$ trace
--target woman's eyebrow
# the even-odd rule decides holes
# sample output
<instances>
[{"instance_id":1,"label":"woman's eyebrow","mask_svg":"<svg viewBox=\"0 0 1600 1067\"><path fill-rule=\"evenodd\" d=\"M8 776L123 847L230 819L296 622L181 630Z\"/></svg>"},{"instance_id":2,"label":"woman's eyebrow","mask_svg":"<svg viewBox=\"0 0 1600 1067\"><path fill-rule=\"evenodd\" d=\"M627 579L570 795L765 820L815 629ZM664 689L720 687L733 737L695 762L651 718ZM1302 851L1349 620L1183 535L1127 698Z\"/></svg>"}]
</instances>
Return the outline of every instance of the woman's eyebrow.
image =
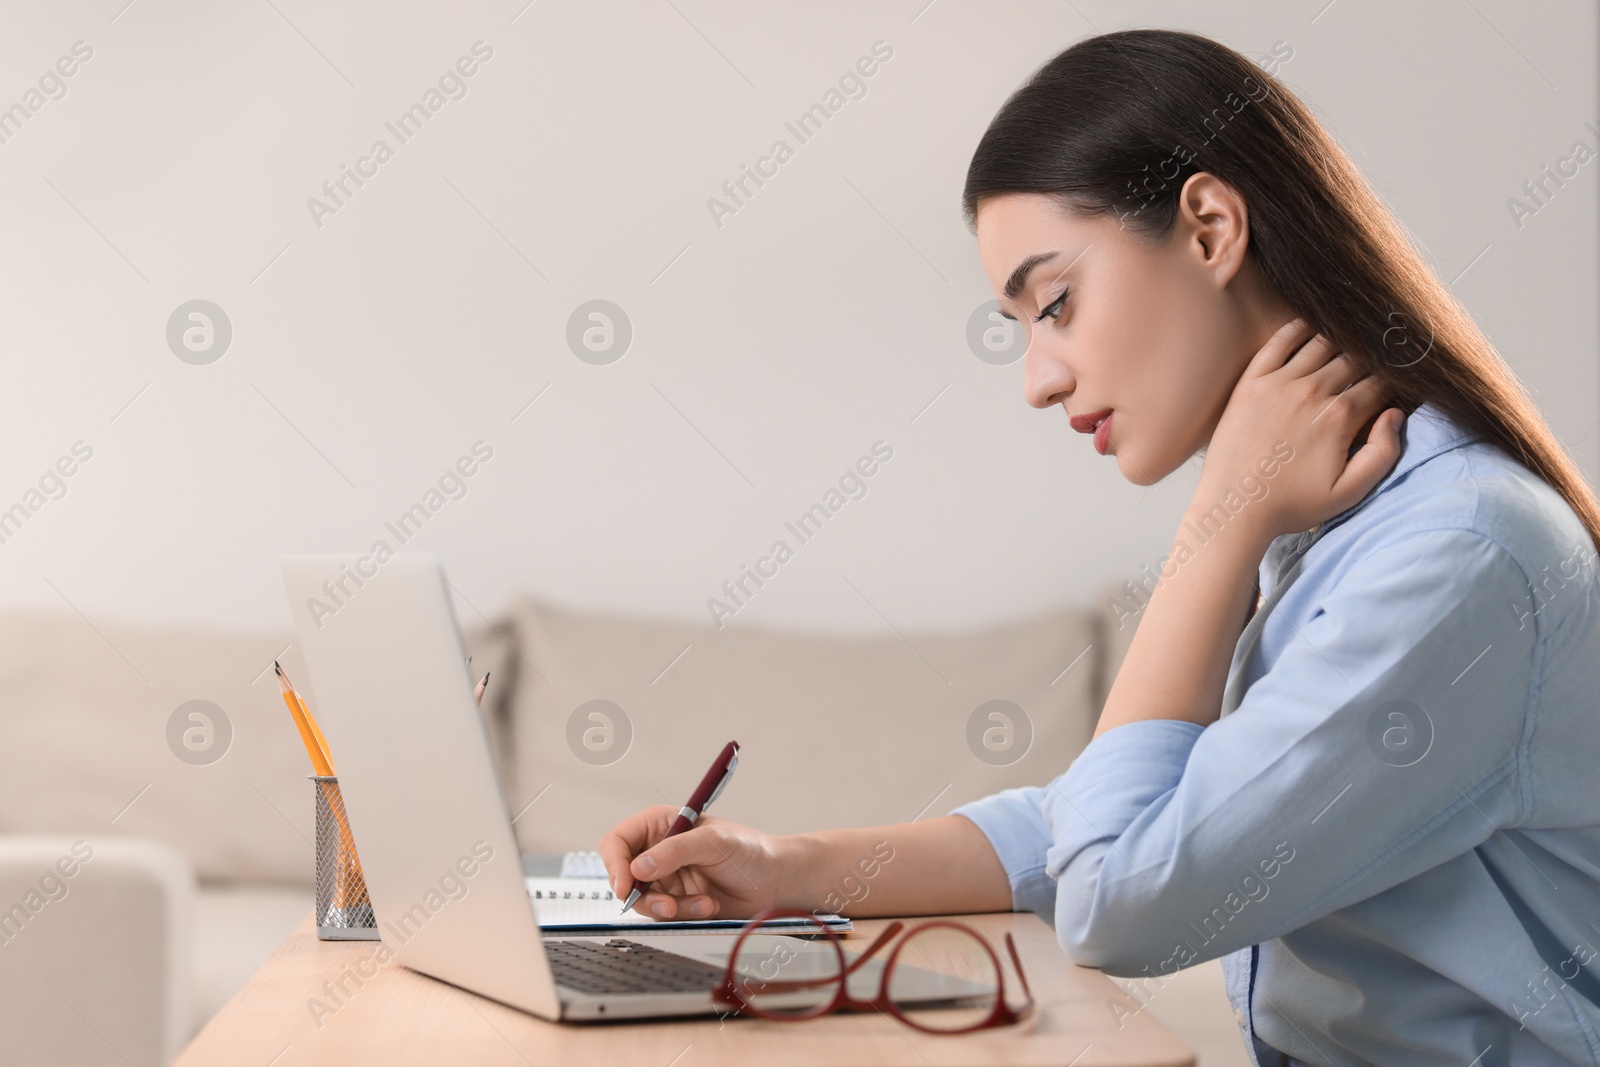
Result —
<instances>
[{"instance_id":1,"label":"woman's eyebrow","mask_svg":"<svg viewBox=\"0 0 1600 1067\"><path fill-rule=\"evenodd\" d=\"M1051 251L1034 254L1022 260L1010 275L1003 289L1004 294L1010 299L1014 299L1020 294L1026 283L1028 274L1037 266L1049 261L1059 255L1059 251Z\"/></svg>"}]
</instances>

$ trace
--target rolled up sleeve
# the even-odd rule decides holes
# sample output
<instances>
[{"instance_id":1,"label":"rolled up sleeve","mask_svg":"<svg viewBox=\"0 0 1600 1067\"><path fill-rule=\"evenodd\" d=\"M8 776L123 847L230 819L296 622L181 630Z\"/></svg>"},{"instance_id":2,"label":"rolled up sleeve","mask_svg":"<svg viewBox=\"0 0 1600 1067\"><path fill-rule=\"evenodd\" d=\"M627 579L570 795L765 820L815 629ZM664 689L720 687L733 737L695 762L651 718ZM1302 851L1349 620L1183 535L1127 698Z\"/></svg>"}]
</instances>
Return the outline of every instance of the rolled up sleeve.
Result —
<instances>
[{"instance_id":1,"label":"rolled up sleeve","mask_svg":"<svg viewBox=\"0 0 1600 1067\"><path fill-rule=\"evenodd\" d=\"M1046 852L1053 843L1040 811L1040 803L1046 792L1045 787L1029 786L1008 789L957 807L951 812L969 819L985 834L999 859L1010 883L1013 911L1033 911L1049 922L1054 922L1056 881L1045 873Z\"/></svg>"}]
</instances>

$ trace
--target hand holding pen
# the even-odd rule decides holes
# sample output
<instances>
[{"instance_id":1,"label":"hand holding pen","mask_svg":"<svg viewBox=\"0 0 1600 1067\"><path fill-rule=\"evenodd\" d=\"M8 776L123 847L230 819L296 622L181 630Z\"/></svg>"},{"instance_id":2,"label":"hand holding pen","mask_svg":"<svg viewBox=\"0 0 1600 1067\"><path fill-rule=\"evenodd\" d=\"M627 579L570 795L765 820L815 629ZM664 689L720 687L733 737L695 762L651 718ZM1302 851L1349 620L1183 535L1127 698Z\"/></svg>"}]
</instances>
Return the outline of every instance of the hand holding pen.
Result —
<instances>
[{"instance_id":1,"label":"hand holding pen","mask_svg":"<svg viewBox=\"0 0 1600 1067\"><path fill-rule=\"evenodd\" d=\"M720 795L730 780L737 765L739 748L736 741L730 741L723 749L687 802L680 810L678 815L662 840L681 834L693 827L703 813ZM624 914L646 892L650 890L653 882L636 882L622 907Z\"/></svg>"},{"instance_id":2,"label":"hand holding pen","mask_svg":"<svg viewBox=\"0 0 1600 1067\"><path fill-rule=\"evenodd\" d=\"M774 835L712 815L702 807L691 828L675 834L669 832L680 823L681 808L662 802L632 813L602 835L597 845L612 889L620 901L637 882L639 893L631 906L658 919L747 918L764 909L777 907L813 910L824 903L834 883L832 874L819 872L819 853L810 834Z\"/></svg>"}]
</instances>

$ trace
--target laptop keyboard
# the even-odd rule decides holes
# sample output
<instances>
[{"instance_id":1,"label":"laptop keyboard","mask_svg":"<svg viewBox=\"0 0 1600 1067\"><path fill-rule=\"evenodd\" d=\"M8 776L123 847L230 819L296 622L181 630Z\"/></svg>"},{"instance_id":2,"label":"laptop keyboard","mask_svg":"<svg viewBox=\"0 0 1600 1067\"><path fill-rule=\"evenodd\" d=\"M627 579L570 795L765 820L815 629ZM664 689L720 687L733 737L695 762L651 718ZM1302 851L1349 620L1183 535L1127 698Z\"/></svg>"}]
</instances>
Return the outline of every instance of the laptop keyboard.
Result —
<instances>
[{"instance_id":1,"label":"laptop keyboard","mask_svg":"<svg viewBox=\"0 0 1600 1067\"><path fill-rule=\"evenodd\" d=\"M602 944L584 941L548 940L544 946L553 976L558 984L589 994L709 992L722 980L725 970L694 959L617 937Z\"/></svg>"}]
</instances>

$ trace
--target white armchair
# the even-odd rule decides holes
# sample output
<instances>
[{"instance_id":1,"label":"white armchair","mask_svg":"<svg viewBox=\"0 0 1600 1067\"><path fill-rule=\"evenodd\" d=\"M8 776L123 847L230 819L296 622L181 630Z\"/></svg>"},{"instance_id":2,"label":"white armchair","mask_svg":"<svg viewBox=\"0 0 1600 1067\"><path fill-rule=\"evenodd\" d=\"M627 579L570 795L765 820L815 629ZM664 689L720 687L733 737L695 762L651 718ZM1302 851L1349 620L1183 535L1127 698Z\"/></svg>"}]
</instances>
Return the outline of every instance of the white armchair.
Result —
<instances>
[{"instance_id":1,"label":"white armchair","mask_svg":"<svg viewBox=\"0 0 1600 1067\"><path fill-rule=\"evenodd\" d=\"M195 876L188 858L169 845L137 837L0 835L0 990L0 1032L5 1035L2 1057L6 1063L156 1067L171 1060L190 1033Z\"/></svg>"}]
</instances>

